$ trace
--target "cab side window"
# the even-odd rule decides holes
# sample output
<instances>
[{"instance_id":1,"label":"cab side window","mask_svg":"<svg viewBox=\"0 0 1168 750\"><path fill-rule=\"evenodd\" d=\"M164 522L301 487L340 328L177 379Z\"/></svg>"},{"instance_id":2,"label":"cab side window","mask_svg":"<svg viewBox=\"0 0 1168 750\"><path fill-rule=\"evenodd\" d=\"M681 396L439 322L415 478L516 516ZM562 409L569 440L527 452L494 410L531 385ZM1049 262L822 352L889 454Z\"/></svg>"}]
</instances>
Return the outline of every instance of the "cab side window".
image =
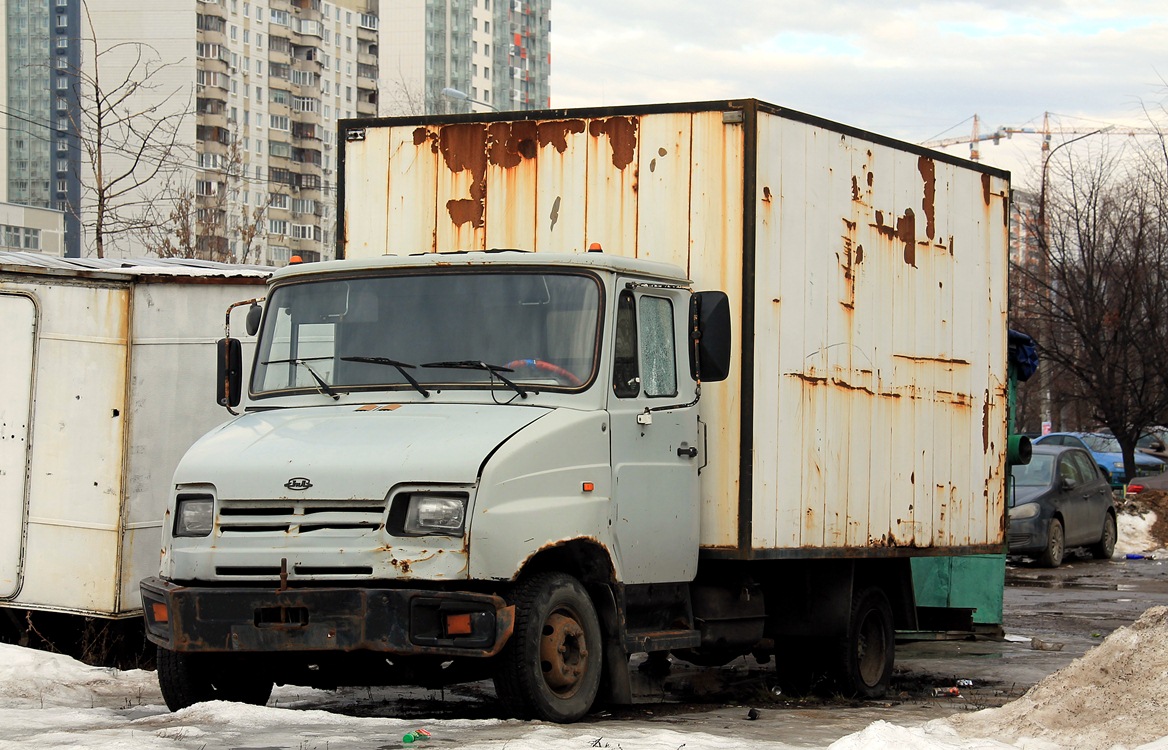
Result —
<instances>
[{"instance_id":1,"label":"cab side window","mask_svg":"<svg viewBox=\"0 0 1168 750\"><path fill-rule=\"evenodd\" d=\"M643 369L642 378L646 397L674 397L678 394L677 385L676 356L673 310L672 302L667 298L643 296L640 301L639 330Z\"/></svg>"},{"instance_id":2,"label":"cab side window","mask_svg":"<svg viewBox=\"0 0 1168 750\"><path fill-rule=\"evenodd\" d=\"M640 378L638 358L638 342L635 299L631 291L625 290L618 299L615 326L615 344L613 378L613 389L616 396L622 398L636 397L640 391Z\"/></svg>"}]
</instances>

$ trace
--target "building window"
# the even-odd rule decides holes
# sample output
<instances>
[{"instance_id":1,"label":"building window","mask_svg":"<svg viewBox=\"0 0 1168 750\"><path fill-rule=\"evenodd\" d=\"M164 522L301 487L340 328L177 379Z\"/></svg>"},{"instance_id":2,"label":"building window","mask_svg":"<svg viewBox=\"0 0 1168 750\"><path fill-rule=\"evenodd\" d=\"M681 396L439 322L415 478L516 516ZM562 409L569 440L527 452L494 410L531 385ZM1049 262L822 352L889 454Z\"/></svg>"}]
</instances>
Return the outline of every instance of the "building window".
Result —
<instances>
[{"instance_id":1,"label":"building window","mask_svg":"<svg viewBox=\"0 0 1168 750\"><path fill-rule=\"evenodd\" d=\"M273 219L269 219L269 234L281 236L284 236L288 234L289 223L287 220Z\"/></svg>"},{"instance_id":2,"label":"building window","mask_svg":"<svg viewBox=\"0 0 1168 750\"><path fill-rule=\"evenodd\" d=\"M271 208L282 209L288 209L289 205L289 196L285 194L275 193L269 193L269 205Z\"/></svg>"},{"instance_id":3,"label":"building window","mask_svg":"<svg viewBox=\"0 0 1168 750\"><path fill-rule=\"evenodd\" d=\"M271 114L269 121L269 126L273 129L284 131L288 131L290 128L290 121L288 116Z\"/></svg>"}]
</instances>

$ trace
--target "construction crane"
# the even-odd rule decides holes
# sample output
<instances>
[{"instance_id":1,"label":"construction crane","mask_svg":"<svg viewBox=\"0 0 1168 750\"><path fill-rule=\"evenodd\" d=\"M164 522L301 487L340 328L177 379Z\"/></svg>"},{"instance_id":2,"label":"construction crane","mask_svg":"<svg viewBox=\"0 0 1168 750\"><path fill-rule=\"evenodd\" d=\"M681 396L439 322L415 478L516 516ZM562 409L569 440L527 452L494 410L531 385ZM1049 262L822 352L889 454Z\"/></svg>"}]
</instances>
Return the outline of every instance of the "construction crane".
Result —
<instances>
[{"instance_id":1,"label":"construction crane","mask_svg":"<svg viewBox=\"0 0 1168 750\"><path fill-rule=\"evenodd\" d=\"M919 144L933 149L962 143L970 143L970 160L976 162L980 160L979 142L991 141L996 145L1004 138L1008 139L1017 134L1034 134L1041 135L1041 149L1044 160L1050 151L1052 134L1069 135L1086 135L1100 132L1099 128L1088 130L1064 129L1050 130L1050 112L1044 112L1042 128L1026 127L1000 127L990 133L980 133L980 116L973 114L972 134L928 141ZM1103 128L1112 133L1131 135L1163 135L1162 131L1149 127L1112 126Z\"/></svg>"}]
</instances>

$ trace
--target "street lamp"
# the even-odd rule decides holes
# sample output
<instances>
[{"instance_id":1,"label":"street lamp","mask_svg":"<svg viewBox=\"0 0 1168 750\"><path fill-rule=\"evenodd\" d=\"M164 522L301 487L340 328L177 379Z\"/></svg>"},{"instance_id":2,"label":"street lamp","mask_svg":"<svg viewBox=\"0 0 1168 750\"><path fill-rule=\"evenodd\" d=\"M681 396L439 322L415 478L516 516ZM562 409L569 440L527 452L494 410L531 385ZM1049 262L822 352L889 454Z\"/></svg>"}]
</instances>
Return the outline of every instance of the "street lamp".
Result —
<instances>
[{"instance_id":1,"label":"street lamp","mask_svg":"<svg viewBox=\"0 0 1168 750\"><path fill-rule=\"evenodd\" d=\"M472 98L463 91L449 87L445 87L441 92L444 97L457 101L464 101L486 107L491 110L498 112L497 108L489 104Z\"/></svg>"},{"instance_id":2,"label":"street lamp","mask_svg":"<svg viewBox=\"0 0 1168 750\"><path fill-rule=\"evenodd\" d=\"M1049 268L1050 251L1046 215L1046 199L1048 168L1049 163L1055 152L1061 148L1083 139L1112 130L1116 126L1110 125L1062 142L1044 154L1041 166L1040 187L1038 214L1039 239L1042 253L1041 259L1042 265L1041 272L1045 280L1049 281L1047 275ZM1045 373L1042 378L1045 382L1042 409L1044 422L1048 423L1052 422L1051 406L1053 401L1049 373ZM1047 137L1049 137L1049 128L1043 127Z\"/></svg>"},{"instance_id":3,"label":"street lamp","mask_svg":"<svg viewBox=\"0 0 1168 750\"><path fill-rule=\"evenodd\" d=\"M1058 144L1044 156L1041 167L1039 206L1039 215L1038 220L1041 240L1044 254L1048 251L1048 242L1046 218L1046 192L1049 161L1056 151L1066 146L1083 139L1112 130L1115 126L1110 124L1109 126L1084 134Z\"/></svg>"}]
</instances>

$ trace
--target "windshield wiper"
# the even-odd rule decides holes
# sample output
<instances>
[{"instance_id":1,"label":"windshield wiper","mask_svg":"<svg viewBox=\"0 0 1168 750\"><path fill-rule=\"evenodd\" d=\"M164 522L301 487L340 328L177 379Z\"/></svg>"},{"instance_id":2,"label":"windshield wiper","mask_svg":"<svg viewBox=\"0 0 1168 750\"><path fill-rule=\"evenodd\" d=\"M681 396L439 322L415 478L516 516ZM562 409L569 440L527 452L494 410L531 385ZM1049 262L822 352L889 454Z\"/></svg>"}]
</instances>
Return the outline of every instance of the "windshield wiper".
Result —
<instances>
[{"instance_id":1,"label":"windshield wiper","mask_svg":"<svg viewBox=\"0 0 1168 750\"><path fill-rule=\"evenodd\" d=\"M290 363L302 366L307 370L316 382L321 393L329 396L335 400L339 400L339 394L324 381L320 376L308 363L309 360L327 360L333 357L322 356L320 357L298 358L271 360L260 362L264 365L286 363Z\"/></svg>"},{"instance_id":2,"label":"windshield wiper","mask_svg":"<svg viewBox=\"0 0 1168 750\"><path fill-rule=\"evenodd\" d=\"M527 398L528 392L504 376L502 372L513 372L513 369L480 361L468 360L460 361L445 361L425 363L421 367L430 368L445 368L481 370L489 373L492 378L496 377L516 392L522 398Z\"/></svg>"},{"instance_id":3,"label":"windshield wiper","mask_svg":"<svg viewBox=\"0 0 1168 750\"><path fill-rule=\"evenodd\" d=\"M429 398L429 393L411 374L406 371L406 368L415 368L415 365L410 364L383 357L348 356L340 358L344 361L375 364L394 367L419 393L425 397Z\"/></svg>"}]
</instances>

